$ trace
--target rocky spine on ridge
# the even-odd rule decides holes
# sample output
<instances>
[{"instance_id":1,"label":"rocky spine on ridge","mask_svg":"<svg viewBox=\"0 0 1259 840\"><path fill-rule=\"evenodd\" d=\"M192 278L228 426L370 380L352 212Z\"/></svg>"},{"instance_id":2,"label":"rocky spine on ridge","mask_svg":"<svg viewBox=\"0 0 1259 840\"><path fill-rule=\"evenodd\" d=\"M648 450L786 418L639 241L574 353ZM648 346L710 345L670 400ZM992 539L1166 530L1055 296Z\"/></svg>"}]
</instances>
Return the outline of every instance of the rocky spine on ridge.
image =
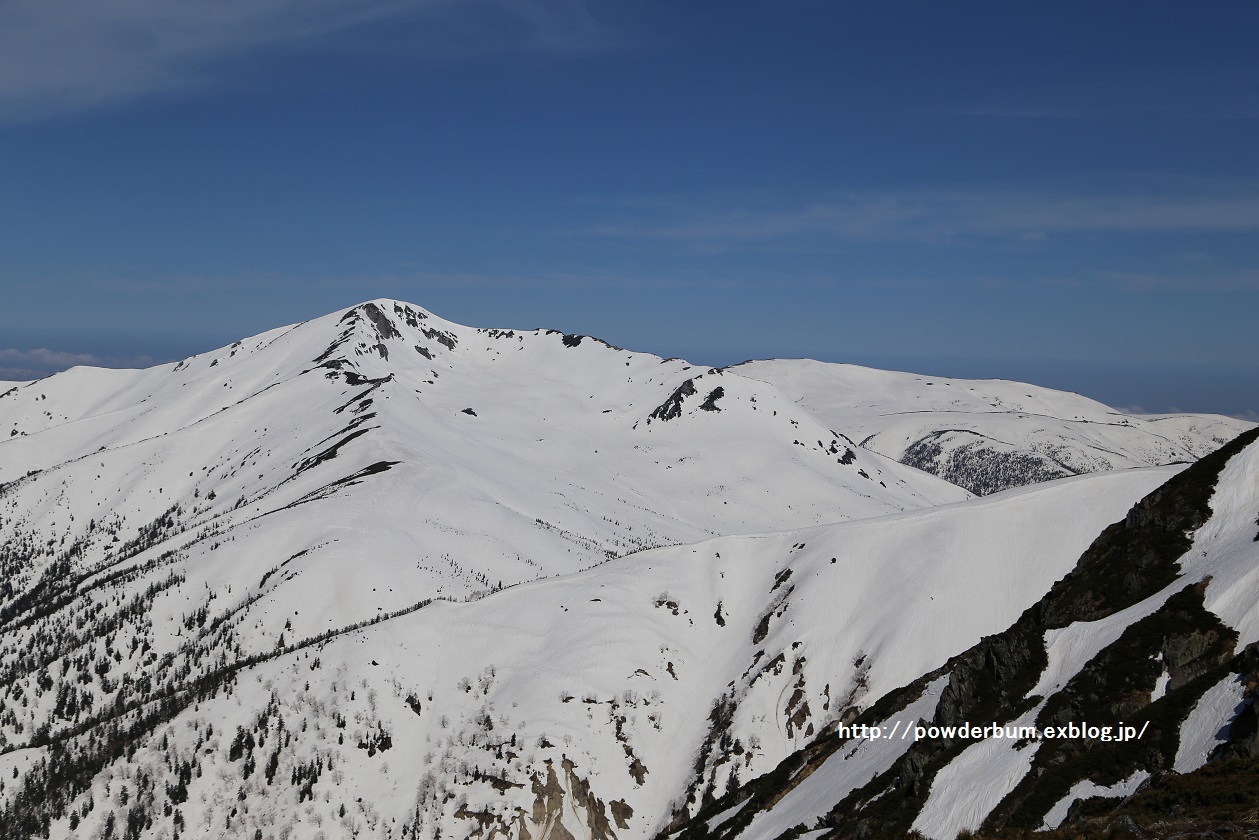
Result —
<instances>
[{"instance_id":1,"label":"rocky spine on ridge","mask_svg":"<svg viewBox=\"0 0 1259 840\"><path fill-rule=\"evenodd\" d=\"M987 639L901 690L884 696L853 721L873 725L893 719L935 680L948 679L929 723L941 727L977 722L1033 722L1039 727L1098 721L1149 722L1142 738L1121 743L1082 739L1036 743L1030 769L987 815L981 833L1038 829L1050 808L1082 780L1111 786L1139 772L1160 774L1176 760L1181 725L1205 692L1235 674L1252 686L1259 641L1236 651L1237 632L1202 606L1208 581L1184 576L1178 563L1190 546L1192 534L1210 521L1212 496L1223 467L1259 439L1259 430L1251 430L1195 464L1137 503L1125 518L1101 534L1069 574L1007 630ZM942 738L912 743L888 770L838 798L817 824L826 837L900 837L917 827L937 776L976 742ZM826 732L813 744L785 760L775 771L704 807L693 819L669 827L682 840L736 837L762 812L855 742ZM1031 693L1048 666L1044 641L1048 630L1106 619L1162 593L1171 595L1126 627L1059 688L1044 697ZM1215 757L1255 755L1254 696L1250 696ZM1169 678L1161 696L1156 696L1156 682L1164 666ZM711 818L742 803L735 817L715 821Z\"/></svg>"}]
</instances>

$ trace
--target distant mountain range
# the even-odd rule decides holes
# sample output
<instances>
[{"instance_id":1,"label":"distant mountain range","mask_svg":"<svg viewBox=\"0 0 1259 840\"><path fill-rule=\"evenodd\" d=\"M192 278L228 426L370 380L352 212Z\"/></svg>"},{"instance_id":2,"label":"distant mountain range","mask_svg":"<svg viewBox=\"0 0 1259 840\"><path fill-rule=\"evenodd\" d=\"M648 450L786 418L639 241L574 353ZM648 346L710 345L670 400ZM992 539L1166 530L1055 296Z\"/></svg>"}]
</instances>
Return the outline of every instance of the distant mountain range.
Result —
<instances>
[{"instance_id":1,"label":"distant mountain range","mask_svg":"<svg viewBox=\"0 0 1259 840\"><path fill-rule=\"evenodd\" d=\"M450 323L410 303L378 300L147 371L76 368L35 382L0 386L0 837L462 837L579 838L850 836L923 835L949 840L961 829L1055 826L1079 799L1126 794L1167 769L1193 770L1213 754L1250 755L1245 726L1259 624L1259 479L1254 424L1212 415L1127 416L1082 397L1018 383L933 378L802 360L771 360L711 370L549 330L477 329ZM1157 722L1140 741L1123 744L837 738L840 723L1142 720Z\"/></svg>"}]
</instances>

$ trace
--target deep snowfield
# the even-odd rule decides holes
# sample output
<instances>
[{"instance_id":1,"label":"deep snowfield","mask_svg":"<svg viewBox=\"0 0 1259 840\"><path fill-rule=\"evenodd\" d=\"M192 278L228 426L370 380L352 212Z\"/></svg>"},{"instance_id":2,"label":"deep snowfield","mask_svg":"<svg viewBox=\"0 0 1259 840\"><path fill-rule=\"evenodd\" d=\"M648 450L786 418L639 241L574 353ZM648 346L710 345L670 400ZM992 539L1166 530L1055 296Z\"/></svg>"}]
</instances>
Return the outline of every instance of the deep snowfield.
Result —
<instances>
[{"instance_id":1,"label":"deep snowfield","mask_svg":"<svg viewBox=\"0 0 1259 840\"><path fill-rule=\"evenodd\" d=\"M1220 415L1129 415L1079 395L1011 381L951 379L806 360L771 360L744 363L729 370L773 385L824 422L844 432L868 449L924 469L981 493L1055 477L1129 467L1195 461L1254 425Z\"/></svg>"},{"instance_id":2,"label":"deep snowfield","mask_svg":"<svg viewBox=\"0 0 1259 840\"><path fill-rule=\"evenodd\" d=\"M1099 531L1182 467L1134 469L1065 478L981 497L895 459L905 454L877 442L909 435L887 409L925 399L909 375L866 371L873 409L840 410L855 397L802 361L709 370L551 331L480 330L452 324L409 304L378 301L140 372L80 368L0 392L0 800L12 806L24 783L39 791L47 759L63 778L86 778L50 829L53 837L96 837L111 818L142 836L416 836L651 837L677 813L770 769L849 710L863 708L1010 623L1071 567ZM1081 473L1103 466L1086 454L1106 446L1115 467L1184 460L1211 449L1227 423L1210 417L1167 420L1166 448L1135 418L1094 419L1052 426ZM1229 525L1205 549L1201 574L1215 575L1210 602L1247 633L1259 632L1247 550ZM972 399L963 412L988 434L1021 422L1032 406L987 413ZM1009 382L997 386L1037 394L1044 414L1070 412L1081 398ZM1228 521L1254 515L1253 498L1238 495ZM856 784L866 769L834 775ZM896 757L867 749L874 763Z\"/></svg>"},{"instance_id":3,"label":"deep snowfield","mask_svg":"<svg viewBox=\"0 0 1259 840\"><path fill-rule=\"evenodd\" d=\"M0 428L18 432L0 441L0 484L40 471L6 490L5 540L26 537L56 544L19 571L16 585L32 582L64 546L83 540L80 568L110 563L114 532L125 542L168 513L191 554L189 580L249 592L271 571L270 590L282 590L295 575L319 580L288 634L302 637L397 610L429 597L463 597L502 585L585 568L621 554L723 534L797 527L915 509L970 496L953 485L844 442L765 384L609 347L589 338L569 347L560 333L478 330L450 324L407 305L378 301L372 319L360 308L268 333L184 362L140 371L75 368L0 397ZM653 420L651 413L689 380L698 392L678 400L679 417ZM285 620L264 611L255 643L272 647ZM715 388L725 389L713 411L697 407Z\"/></svg>"}]
</instances>

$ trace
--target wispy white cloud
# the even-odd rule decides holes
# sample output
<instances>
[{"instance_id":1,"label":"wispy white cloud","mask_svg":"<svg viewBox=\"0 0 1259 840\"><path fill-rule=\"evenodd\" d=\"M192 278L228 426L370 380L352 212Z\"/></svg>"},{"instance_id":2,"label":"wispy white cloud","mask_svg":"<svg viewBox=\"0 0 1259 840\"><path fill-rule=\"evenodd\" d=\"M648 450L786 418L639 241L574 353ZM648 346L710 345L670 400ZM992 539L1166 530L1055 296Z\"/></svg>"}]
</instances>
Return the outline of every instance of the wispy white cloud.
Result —
<instances>
[{"instance_id":1,"label":"wispy white cloud","mask_svg":"<svg viewBox=\"0 0 1259 840\"><path fill-rule=\"evenodd\" d=\"M0 120L23 121L114 104L156 94L172 94L202 87L215 79L226 62L269 48L316 47L337 32L380 21L412 19L445 23L443 52L482 52L487 45L477 42L493 33L493 48L562 49L597 38L598 26L586 0L245 0L6 0L0 3ZM486 19L509 20L512 26L487 27ZM451 27L451 18L458 14L474 22ZM437 40L422 46L436 50Z\"/></svg>"},{"instance_id":2,"label":"wispy white cloud","mask_svg":"<svg viewBox=\"0 0 1259 840\"><path fill-rule=\"evenodd\" d=\"M86 366L132 368L146 367L155 363L154 359L147 355L128 357L108 357L87 353L76 353L40 348L25 350L6 348L0 350L0 380L26 380L37 379L76 366Z\"/></svg>"},{"instance_id":3,"label":"wispy white cloud","mask_svg":"<svg viewBox=\"0 0 1259 840\"><path fill-rule=\"evenodd\" d=\"M29 366L46 369L61 369L77 365L96 365L100 363L100 358L91 354L78 354L39 348L27 351L10 348L0 350L0 364Z\"/></svg>"},{"instance_id":4,"label":"wispy white cloud","mask_svg":"<svg viewBox=\"0 0 1259 840\"><path fill-rule=\"evenodd\" d=\"M847 193L793 207L768 209L747 207L715 210L704 208L669 213L665 221L598 224L579 233L589 236L678 242L704 249L736 249L823 239L869 242L913 242L939 244L982 238L1000 238L1015 242L1035 244L1057 236L1082 233L1138 233L1184 231L1259 232L1259 188L1215 194L1130 193L1107 195L1067 194L980 189Z\"/></svg>"}]
</instances>

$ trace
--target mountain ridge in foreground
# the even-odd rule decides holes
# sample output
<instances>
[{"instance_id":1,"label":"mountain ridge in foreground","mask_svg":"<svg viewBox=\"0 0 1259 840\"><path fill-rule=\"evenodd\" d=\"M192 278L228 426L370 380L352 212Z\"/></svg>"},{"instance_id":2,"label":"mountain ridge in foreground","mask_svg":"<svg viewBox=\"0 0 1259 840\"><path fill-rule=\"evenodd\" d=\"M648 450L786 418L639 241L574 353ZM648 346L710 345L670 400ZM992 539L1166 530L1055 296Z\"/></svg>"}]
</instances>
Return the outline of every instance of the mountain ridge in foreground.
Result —
<instances>
[{"instance_id":1,"label":"mountain ridge in foreground","mask_svg":"<svg viewBox=\"0 0 1259 840\"><path fill-rule=\"evenodd\" d=\"M872 403L845 413L860 388L836 384L854 371L767 363L717 370L625 350L576 334L461 327L408 303L380 300L243 340L223 349L144 371L77 369L0 392L0 776L0 837L644 837L694 824L714 808L819 744L838 722L873 713L1010 625L1055 589L1098 535L1161 485L1228 457L1230 513L1199 507L1183 529L1237 536L1253 448L1184 467L1247 425L1227 418L1130 419L1076 397L1012 383L914 382L914 376L859 370ZM1220 535L1202 546L1212 578L1199 595L1167 594L1188 624L1216 641L1190 644L1187 663L1251 634L1244 544L1220 560ZM959 445L919 464L884 441L945 434L964 415L969 429L1006 447ZM1137 589L1168 578L1167 560L1102 573ZM913 701L924 705L954 695L937 679ZM944 479L960 463L983 497ZM1074 650L1069 622L1046 650ZM1091 582L1079 599L1086 606L1113 584ZM1169 664L1165 696L1188 697ZM942 838L954 825L943 817L919 830ZM1048 476L1041 467L1049 456L1074 476ZM950 760L925 781L965 773ZM913 405L916 426L898 425Z\"/></svg>"},{"instance_id":2,"label":"mountain ridge in foreground","mask_svg":"<svg viewBox=\"0 0 1259 840\"><path fill-rule=\"evenodd\" d=\"M812 831L816 837L900 836L912 830L939 839L965 831L1057 829L1078 799L1125 799L1154 776L1197 770L1213 757L1259 758L1254 722L1255 663L1259 652L1259 614L1254 601L1259 534L1251 537L1259 504L1259 431L1252 430L1168 481L1133 507L1124 519L1105 529L1072 570L1006 630L990 637L867 710L857 721L876 724L914 706L917 721L943 727L974 721L1044 727L1137 721L1143 737L1135 740L926 740L883 755L864 784L842 763L874 752L867 739L820 739L726 800L713 803L679 837L777 836L784 831ZM846 787L827 784L845 770Z\"/></svg>"}]
</instances>

